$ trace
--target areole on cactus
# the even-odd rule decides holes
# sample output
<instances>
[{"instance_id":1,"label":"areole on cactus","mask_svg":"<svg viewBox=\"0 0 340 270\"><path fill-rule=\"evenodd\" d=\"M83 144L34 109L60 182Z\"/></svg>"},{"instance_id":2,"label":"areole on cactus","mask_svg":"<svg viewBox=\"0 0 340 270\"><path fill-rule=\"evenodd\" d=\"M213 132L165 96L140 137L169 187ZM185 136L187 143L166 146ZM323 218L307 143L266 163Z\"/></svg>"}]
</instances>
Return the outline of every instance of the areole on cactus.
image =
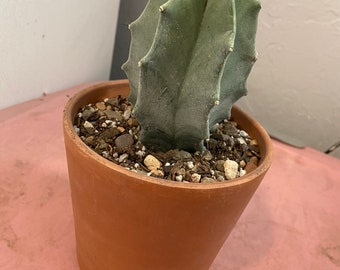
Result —
<instances>
[{"instance_id":1,"label":"areole on cactus","mask_svg":"<svg viewBox=\"0 0 340 270\"><path fill-rule=\"evenodd\" d=\"M122 67L129 79L131 91L129 99L134 106L134 113L141 126L141 140L146 146L163 151L171 149L198 150L204 150L203 141L209 137L210 132L219 121L230 117L230 111L233 103L246 94L246 80L256 59L255 40L258 13L261 7L260 2L255 0L150 0L140 17L129 26L132 37L129 59Z\"/></svg>"}]
</instances>

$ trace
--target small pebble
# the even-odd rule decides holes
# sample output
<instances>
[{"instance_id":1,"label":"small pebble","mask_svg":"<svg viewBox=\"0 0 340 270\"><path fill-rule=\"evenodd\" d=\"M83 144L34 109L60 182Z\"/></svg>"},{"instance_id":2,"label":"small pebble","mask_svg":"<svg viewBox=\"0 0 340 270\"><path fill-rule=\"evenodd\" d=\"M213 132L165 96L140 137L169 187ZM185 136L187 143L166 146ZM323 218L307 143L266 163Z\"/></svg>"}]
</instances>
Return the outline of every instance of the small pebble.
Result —
<instances>
[{"instance_id":1,"label":"small pebble","mask_svg":"<svg viewBox=\"0 0 340 270\"><path fill-rule=\"evenodd\" d=\"M239 176L241 177L245 175L246 174L246 170L242 169L240 169Z\"/></svg>"},{"instance_id":2,"label":"small pebble","mask_svg":"<svg viewBox=\"0 0 340 270\"><path fill-rule=\"evenodd\" d=\"M119 163L122 163L123 162L130 156L126 153L123 154L119 156L119 161L118 159Z\"/></svg>"},{"instance_id":3,"label":"small pebble","mask_svg":"<svg viewBox=\"0 0 340 270\"><path fill-rule=\"evenodd\" d=\"M108 99L104 102L107 103L109 105L113 106L111 107L115 107L119 106L119 102L117 98L110 98L112 99Z\"/></svg>"},{"instance_id":4,"label":"small pebble","mask_svg":"<svg viewBox=\"0 0 340 270\"><path fill-rule=\"evenodd\" d=\"M127 120L130 118L132 111L131 113L131 109L127 109L125 112L124 110L123 117L126 121Z\"/></svg>"},{"instance_id":5,"label":"small pebble","mask_svg":"<svg viewBox=\"0 0 340 270\"><path fill-rule=\"evenodd\" d=\"M252 146L257 146L258 144L257 140L255 139L254 139L250 141L249 145Z\"/></svg>"},{"instance_id":6,"label":"small pebble","mask_svg":"<svg viewBox=\"0 0 340 270\"><path fill-rule=\"evenodd\" d=\"M226 181L225 180L225 178L224 177L220 175L220 176L217 177L217 181L220 182Z\"/></svg>"},{"instance_id":7,"label":"small pebble","mask_svg":"<svg viewBox=\"0 0 340 270\"><path fill-rule=\"evenodd\" d=\"M184 168L181 168L175 172L177 173L175 174L180 175L184 176L186 172Z\"/></svg>"},{"instance_id":8,"label":"small pebble","mask_svg":"<svg viewBox=\"0 0 340 270\"><path fill-rule=\"evenodd\" d=\"M207 177L203 177L205 178L202 178L201 182L204 183L211 183L215 182L214 179Z\"/></svg>"},{"instance_id":9,"label":"small pebble","mask_svg":"<svg viewBox=\"0 0 340 270\"><path fill-rule=\"evenodd\" d=\"M108 158L109 157L109 153L107 151L103 151L102 154L102 155L104 158Z\"/></svg>"},{"instance_id":10,"label":"small pebble","mask_svg":"<svg viewBox=\"0 0 340 270\"><path fill-rule=\"evenodd\" d=\"M133 137L129 134L123 134L116 138L115 143L115 144L118 149L126 149L132 146L134 142L134 141Z\"/></svg>"},{"instance_id":11,"label":"small pebble","mask_svg":"<svg viewBox=\"0 0 340 270\"><path fill-rule=\"evenodd\" d=\"M120 127L117 128L122 134L125 130L125 128L120 126Z\"/></svg>"},{"instance_id":12,"label":"small pebble","mask_svg":"<svg viewBox=\"0 0 340 270\"><path fill-rule=\"evenodd\" d=\"M104 113L107 117L108 119L112 120L116 120L121 122L123 119L122 115L119 113L115 111L107 110L105 110Z\"/></svg>"},{"instance_id":13,"label":"small pebble","mask_svg":"<svg viewBox=\"0 0 340 270\"><path fill-rule=\"evenodd\" d=\"M203 159L207 160L208 161L212 160L213 156L212 158L212 155L210 151L205 151L203 154Z\"/></svg>"},{"instance_id":14,"label":"small pebble","mask_svg":"<svg viewBox=\"0 0 340 270\"><path fill-rule=\"evenodd\" d=\"M240 132L240 136L245 138L249 137L248 133L246 131L242 130Z\"/></svg>"},{"instance_id":15,"label":"small pebble","mask_svg":"<svg viewBox=\"0 0 340 270\"><path fill-rule=\"evenodd\" d=\"M244 168L246 166L246 162L243 160L241 160L239 164L241 168Z\"/></svg>"},{"instance_id":16,"label":"small pebble","mask_svg":"<svg viewBox=\"0 0 340 270\"><path fill-rule=\"evenodd\" d=\"M178 182L182 182L183 180L183 175L177 175L175 178L176 181Z\"/></svg>"},{"instance_id":17,"label":"small pebble","mask_svg":"<svg viewBox=\"0 0 340 270\"><path fill-rule=\"evenodd\" d=\"M228 180L236 178L238 173L238 168L239 166L237 162L232 160L226 160L224 164L224 170L226 179Z\"/></svg>"},{"instance_id":18,"label":"small pebble","mask_svg":"<svg viewBox=\"0 0 340 270\"><path fill-rule=\"evenodd\" d=\"M138 123L136 119L134 118L129 118L127 122L129 126L135 127L133 126L138 126Z\"/></svg>"},{"instance_id":19,"label":"small pebble","mask_svg":"<svg viewBox=\"0 0 340 270\"><path fill-rule=\"evenodd\" d=\"M139 149L136 153L137 156L142 157L145 155L145 151L140 150Z\"/></svg>"},{"instance_id":20,"label":"small pebble","mask_svg":"<svg viewBox=\"0 0 340 270\"><path fill-rule=\"evenodd\" d=\"M217 179L220 175L221 176L224 178L225 176L224 172L217 170L214 172L214 174L216 177Z\"/></svg>"},{"instance_id":21,"label":"small pebble","mask_svg":"<svg viewBox=\"0 0 340 270\"><path fill-rule=\"evenodd\" d=\"M92 135L93 134L95 133L95 129L94 127L90 122L86 121L85 121L83 125L85 129L88 133Z\"/></svg>"},{"instance_id":22,"label":"small pebble","mask_svg":"<svg viewBox=\"0 0 340 270\"><path fill-rule=\"evenodd\" d=\"M120 133L117 128L109 128L107 129L99 135L99 138L101 138L105 140L106 139L111 139L115 137L120 134Z\"/></svg>"},{"instance_id":23,"label":"small pebble","mask_svg":"<svg viewBox=\"0 0 340 270\"><path fill-rule=\"evenodd\" d=\"M111 120L105 120L105 124L106 122L107 126L111 126L113 123L113 121Z\"/></svg>"},{"instance_id":24,"label":"small pebble","mask_svg":"<svg viewBox=\"0 0 340 270\"><path fill-rule=\"evenodd\" d=\"M93 145L95 142L95 137L94 136L90 136L86 138L84 142L88 145Z\"/></svg>"},{"instance_id":25,"label":"small pebble","mask_svg":"<svg viewBox=\"0 0 340 270\"><path fill-rule=\"evenodd\" d=\"M106 108L106 106L104 102L97 102L96 105L96 107L100 110L104 111Z\"/></svg>"},{"instance_id":26,"label":"small pebble","mask_svg":"<svg viewBox=\"0 0 340 270\"><path fill-rule=\"evenodd\" d=\"M180 160L191 159L192 157L190 153L186 151L182 150L174 149L175 150L170 150L164 154L166 155L166 156L171 158L175 160Z\"/></svg>"},{"instance_id":27,"label":"small pebble","mask_svg":"<svg viewBox=\"0 0 340 270\"><path fill-rule=\"evenodd\" d=\"M215 164L217 170L218 170L222 172L224 172L224 165L225 161L223 160L217 160Z\"/></svg>"},{"instance_id":28,"label":"small pebble","mask_svg":"<svg viewBox=\"0 0 340 270\"><path fill-rule=\"evenodd\" d=\"M192 161L188 161L190 162L187 162L187 165L188 169L193 169L194 167L194 163Z\"/></svg>"},{"instance_id":29,"label":"small pebble","mask_svg":"<svg viewBox=\"0 0 340 270\"><path fill-rule=\"evenodd\" d=\"M76 126L74 126L75 133L76 132L79 136L80 130L77 126Z\"/></svg>"},{"instance_id":30,"label":"small pebble","mask_svg":"<svg viewBox=\"0 0 340 270\"><path fill-rule=\"evenodd\" d=\"M244 138L240 137L236 139L238 140L237 141L242 145L246 145L247 144Z\"/></svg>"},{"instance_id":31,"label":"small pebble","mask_svg":"<svg viewBox=\"0 0 340 270\"><path fill-rule=\"evenodd\" d=\"M83 111L82 113L82 117L85 121L92 117L94 115L95 111L95 108L94 110L91 106L90 108Z\"/></svg>"},{"instance_id":32,"label":"small pebble","mask_svg":"<svg viewBox=\"0 0 340 270\"><path fill-rule=\"evenodd\" d=\"M97 150L102 150L106 149L105 150L109 148L109 146L104 140L100 140L100 142L99 140L95 148Z\"/></svg>"},{"instance_id":33,"label":"small pebble","mask_svg":"<svg viewBox=\"0 0 340 270\"><path fill-rule=\"evenodd\" d=\"M147 155L145 159L144 158L144 163L147 168L151 171L154 171L159 169L160 167L161 169L162 164L157 158L151 155Z\"/></svg>"},{"instance_id":34,"label":"small pebble","mask_svg":"<svg viewBox=\"0 0 340 270\"><path fill-rule=\"evenodd\" d=\"M194 183L199 183L201 179L201 175L196 173L195 173L191 175L191 181Z\"/></svg>"}]
</instances>

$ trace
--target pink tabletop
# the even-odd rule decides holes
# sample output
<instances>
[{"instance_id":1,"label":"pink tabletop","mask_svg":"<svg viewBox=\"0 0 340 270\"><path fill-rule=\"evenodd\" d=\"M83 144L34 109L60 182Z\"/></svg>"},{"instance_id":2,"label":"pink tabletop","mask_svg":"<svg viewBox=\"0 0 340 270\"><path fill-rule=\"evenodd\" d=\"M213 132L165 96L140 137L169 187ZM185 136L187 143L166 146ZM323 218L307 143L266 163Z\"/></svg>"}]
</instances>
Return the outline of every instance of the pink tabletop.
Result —
<instances>
[{"instance_id":1,"label":"pink tabletop","mask_svg":"<svg viewBox=\"0 0 340 270\"><path fill-rule=\"evenodd\" d=\"M61 124L63 106L71 95L78 91L82 87L78 86L0 111L0 270L79 270L76 260L72 210ZM310 148L298 149L274 141L274 160L271 168L210 269L215 270L250 269L340 269L340 160L326 155Z\"/></svg>"}]
</instances>

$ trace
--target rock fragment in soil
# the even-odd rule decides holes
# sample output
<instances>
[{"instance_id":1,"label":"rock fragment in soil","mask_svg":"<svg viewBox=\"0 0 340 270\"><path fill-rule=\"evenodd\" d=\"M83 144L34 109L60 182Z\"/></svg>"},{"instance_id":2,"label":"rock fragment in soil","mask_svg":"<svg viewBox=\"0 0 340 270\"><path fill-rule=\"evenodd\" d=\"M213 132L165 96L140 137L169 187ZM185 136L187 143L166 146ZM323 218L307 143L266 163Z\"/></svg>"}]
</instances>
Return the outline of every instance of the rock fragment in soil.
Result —
<instances>
[{"instance_id":1,"label":"rock fragment in soil","mask_svg":"<svg viewBox=\"0 0 340 270\"><path fill-rule=\"evenodd\" d=\"M97 101L96 106L99 110L103 110L102 111L106 109L105 103L103 102L98 102Z\"/></svg>"},{"instance_id":2,"label":"rock fragment in soil","mask_svg":"<svg viewBox=\"0 0 340 270\"><path fill-rule=\"evenodd\" d=\"M95 128L92 123L91 123L87 121L85 121L83 125L83 126L87 132L91 135L92 135L94 134L96 129Z\"/></svg>"},{"instance_id":3,"label":"rock fragment in soil","mask_svg":"<svg viewBox=\"0 0 340 270\"><path fill-rule=\"evenodd\" d=\"M107 129L99 135L99 138L106 139L112 139L116 137L116 136L120 134L120 131L116 128L109 128Z\"/></svg>"},{"instance_id":4,"label":"rock fragment in soil","mask_svg":"<svg viewBox=\"0 0 340 270\"><path fill-rule=\"evenodd\" d=\"M184 160L191 159L192 157L192 156L189 152L182 150L174 149L172 150L168 150L170 151L166 152L164 158L168 159L172 159L176 161L180 160Z\"/></svg>"},{"instance_id":5,"label":"rock fragment in soil","mask_svg":"<svg viewBox=\"0 0 340 270\"><path fill-rule=\"evenodd\" d=\"M195 183L199 183L201 179L201 175L196 173L193 173L191 176L191 182Z\"/></svg>"},{"instance_id":6,"label":"rock fragment in soil","mask_svg":"<svg viewBox=\"0 0 340 270\"><path fill-rule=\"evenodd\" d=\"M221 172L224 172L224 165L225 161L223 160L217 160L215 164L217 170Z\"/></svg>"},{"instance_id":7,"label":"rock fragment in soil","mask_svg":"<svg viewBox=\"0 0 340 270\"><path fill-rule=\"evenodd\" d=\"M109 110L105 110L104 113L110 121L111 120L115 120L119 122L121 122L123 119L122 115L115 111Z\"/></svg>"},{"instance_id":8,"label":"rock fragment in soil","mask_svg":"<svg viewBox=\"0 0 340 270\"><path fill-rule=\"evenodd\" d=\"M158 177L162 177L164 176L164 172L161 170L162 164L157 158L150 154L146 156L143 163L145 163L144 164L150 172L149 175L155 176Z\"/></svg>"},{"instance_id":9,"label":"rock fragment in soil","mask_svg":"<svg viewBox=\"0 0 340 270\"><path fill-rule=\"evenodd\" d=\"M90 107L89 108L84 110L82 113L82 118L86 121L88 120L95 114L96 110L94 108Z\"/></svg>"},{"instance_id":10,"label":"rock fragment in soil","mask_svg":"<svg viewBox=\"0 0 340 270\"><path fill-rule=\"evenodd\" d=\"M115 146L120 150L128 149L134 144L134 140L132 136L133 135L128 134L124 134L122 135L121 135L115 139Z\"/></svg>"},{"instance_id":11,"label":"rock fragment in soil","mask_svg":"<svg viewBox=\"0 0 340 270\"><path fill-rule=\"evenodd\" d=\"M237 177L238 171L239 166L237 162L232 160L226 160L224 163L224 170L226 179L229 180L233 179Z\"/></svg>"},{"instance_id":12,"label":"rock fragment in soil","mask_svg":"<svg viewBox=\"0 0 340 270\"><path fill-rule=\"evenodd\" d=\"M123 153L125 154L120 155L118 161L120 162L118 163L123 163L124 161L128 159L129 155L127 153Z\"/></svg>"},{"instance_id":13,"label":"rock fragment in soil","mask_svg":"<svg viewBox=\"0 0 340 270\"><path fill-rule=\"evenodd\" d=\"M239 176L241 177L245 175L246 174L246 170L242 169L240 169Z\"/></svg>"},{"instance_id":14,"label":"rock fragment in soil","mask_svg":"<svg viewBox=\"0 0 340 270\"><path fill-rule=\"evenodd\" d=\"M201 183L212 183L216 181L212 178L208 177L203 177L203 180L202 178Z\"/></svg>"},{"instance_id":15,"label":"rock fragment in soil","mask_svg":"<svg viewBox=\"0 0 340 270\"><path fill-rule=\"evenodd\" d=\"M151 171L156 170L161 168L162 164L157 158L152 155L147 155L145 159L144 160L144 165Z\"/></svg>"}]
</instances>

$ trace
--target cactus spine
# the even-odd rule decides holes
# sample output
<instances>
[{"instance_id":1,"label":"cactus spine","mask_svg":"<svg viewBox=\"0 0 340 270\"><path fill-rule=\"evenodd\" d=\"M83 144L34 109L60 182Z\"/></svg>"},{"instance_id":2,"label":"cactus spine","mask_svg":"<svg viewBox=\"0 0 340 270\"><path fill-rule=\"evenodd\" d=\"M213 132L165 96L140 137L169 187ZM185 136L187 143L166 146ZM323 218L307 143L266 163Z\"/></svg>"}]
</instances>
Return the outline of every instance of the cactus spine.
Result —
<instances>
[{"instance_id":1,"label":"cactus spine","mask_svg":"<svg viewBox=\"0 0 340 270\"><path fill-rule=\"evenodd\" d=\"M134 113L142 128L140 140L147 146L164 151L171 149L203 150L203 141L209 137L210 131L218 121L230 117L230 111L232 104L247 92L245 82L256 59L255 40L258 13L260 9L260 4L258 0L150 0L140 17L129 26L132 36L129 59L123 66L130 82L131 93L129 99L134 105Z\"/></svg>"}]
</instances>

